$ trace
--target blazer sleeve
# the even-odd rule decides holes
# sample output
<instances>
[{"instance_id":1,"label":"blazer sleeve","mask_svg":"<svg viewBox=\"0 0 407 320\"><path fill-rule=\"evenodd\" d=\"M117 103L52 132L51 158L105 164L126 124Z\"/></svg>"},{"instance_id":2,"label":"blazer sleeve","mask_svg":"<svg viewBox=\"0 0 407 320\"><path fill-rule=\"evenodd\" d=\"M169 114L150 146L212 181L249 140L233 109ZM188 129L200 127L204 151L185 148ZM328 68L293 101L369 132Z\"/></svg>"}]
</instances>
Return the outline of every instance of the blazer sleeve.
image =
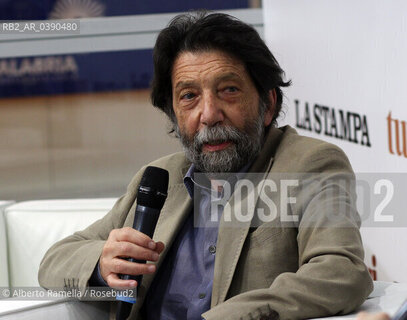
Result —
<instances>
[{"instance_id":1,"label":"blazer sleeve","mask_svg":"<svg viewBox=\"0 0 407 320\"><path fill-rule=\"evenodd\" d=\"M299 263L297 272L284 272L277 276L268 288L252 290L235 295L202 315L206 320L259 319L303 319L321 317L352 312L363 303L373 288L373 282L363 261L364 251L359 230L360 220L355 204L356 194L352 187L342 192L337 192L342 186L336 182L345 177L354 177L349 161L343 152L335 146L325 143L313 148L303 155L297 172L317 172L320 178L312 192L305 192L306 197L300 194L296 195L301 203L297 208L301 208L301 212L292 211L300 216L297 237Z\"/></svg>"},{"instance_id":2,"label":"blazer sleeve","mask_svg":"<svg viewBox=\"0 0 407 320\"><path fill-rule=\"evenodd\" d=\"M134 177L128 187L126 194L118 200L108 214L85 229L63 239L52 246L46 253L41 262L38 277L39 282L42 287L50 289L60 289L68 287L74 287L83 290L88 286L88 282L99 260L102 250L111 230L115 229L122 228L127 217L135 201L138 187L144 170L142 169Z\"/></svg>"}]
</instances>

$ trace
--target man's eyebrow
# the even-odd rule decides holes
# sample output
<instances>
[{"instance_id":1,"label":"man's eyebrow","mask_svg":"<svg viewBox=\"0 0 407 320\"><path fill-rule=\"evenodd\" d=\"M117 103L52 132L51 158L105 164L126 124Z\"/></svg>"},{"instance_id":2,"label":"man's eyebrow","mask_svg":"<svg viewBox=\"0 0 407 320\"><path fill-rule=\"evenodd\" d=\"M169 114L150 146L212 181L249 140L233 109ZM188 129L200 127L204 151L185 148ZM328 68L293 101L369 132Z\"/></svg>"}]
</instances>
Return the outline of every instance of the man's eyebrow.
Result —
<instances>
[{"instance_id":1,"label":"man's eyebrow","mask_svg":"<svg viewBox=\"0 0 407 320\"><path fill-rule=\"evenodd\" d=\"M188 81L180 81L176 83L175 89L177 89L187 87L193 86L195 83L196 82L192 81L186 80Z\"/></svg>"},{"instance_id":2,"label":"man's eyebrow","mask_svg":"<svg viewBox=\"0 0 407 320\"><path fill-rule=\"evenodd\" d=\"M242 78L239 74L232 72L227 72L229 73L222 74L218 77L217 78L216 80L218 83L222 81L235 80L242 80ZM175 89L178 89L188 87L195 86L196 82L191 80L187 80L183 81L176 82Z\"/></svg>"},{"instance_id":3,"label":"man's eyebrow","mask_svg":"<svg viewBox=\"0 0 407 320\"><path fill-rule=\"evenodd\" d=\"M239 74L232 72L228 72L230 73L223 74L217 78L218 82L222 81L235 80L242 80L242 78Z\"/></svg>"}]
</instances>

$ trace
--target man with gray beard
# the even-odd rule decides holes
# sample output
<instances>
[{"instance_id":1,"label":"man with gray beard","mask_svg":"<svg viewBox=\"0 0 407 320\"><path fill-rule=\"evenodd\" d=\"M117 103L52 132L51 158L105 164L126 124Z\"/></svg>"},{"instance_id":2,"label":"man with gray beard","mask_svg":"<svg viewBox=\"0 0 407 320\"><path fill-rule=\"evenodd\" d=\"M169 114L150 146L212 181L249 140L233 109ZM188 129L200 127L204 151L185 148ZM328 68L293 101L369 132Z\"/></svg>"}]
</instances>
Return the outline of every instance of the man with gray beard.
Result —
<instances>
[{"instance_id":1,"label":"man with gray beard","mask_svg":"<svg viewBox=\"0 0 407 320\"><path fill-rule=\"evenodd\" d=\"M321 141L300 136L289 126L277 128L277 119L281 111L283 96L281 88L290 85L283 78L283 71L267 47L252 27L228 15L197 13L177 16L159 35L154 50L154 77L152 85L152 103L167 115L173 126L172 130L182 143L185 150L150 163L169 171L168 195L152 239L130 227L134 220L137 190L145 168L140 170L129 185L127 192L104 218L85 229L57 243L48 251L41 264L39 276L40 284L45 287L62 287L65 279L70 279L82 289L88 286L104 286L130 288L137 286L136 280L122 280L120 274L144 275L137 300L128 319L205 319L209 320L244 319L302 319L349 313L361 304L372 290L372 281L363 260L363 249L359 232L359 219L355 207L355 194L352 188L344 190L335 182L335 178L353 177L352 169L344 153L335 146ZM290 188L290 197L272 181L276 174L316 173L322 178L305 190ZM237 187L242 178L257 174L253 181L244 180L255 186L256 192L235 192L225 196L228 184ZM147 264L125 261L122 257L131 257L137 260L148 260ZM231 174L224 182L216 181L216 174ZM264 212L275 213L273 220L266 217ZM248 219L256 213L265 219ZM283 221L288 213L292 220ZM223 204L213 206L216 201Z\"/></svg>"},{"instance_id":2,"label":"man with gray beard","mask_svg":"<svg viewBox=\"0 0 407 320\"><path fill-rule=\"evenodd\" d=\"M237 172L245 165L253 161L260 151L264 141L264 135L263 116L261 113L258 118L252 123L248 123L245 127L243 132L231 126L221 126L205 127L197 133L192 139L180 132L177 126L176 131L182 143L187 159L194 164L196 169L201 172L214 173ZM206 144L217 144L224 143L231 140L234 144L229 148L215 152L202 153L202 147Z\"/></svg>"}]
</instances>

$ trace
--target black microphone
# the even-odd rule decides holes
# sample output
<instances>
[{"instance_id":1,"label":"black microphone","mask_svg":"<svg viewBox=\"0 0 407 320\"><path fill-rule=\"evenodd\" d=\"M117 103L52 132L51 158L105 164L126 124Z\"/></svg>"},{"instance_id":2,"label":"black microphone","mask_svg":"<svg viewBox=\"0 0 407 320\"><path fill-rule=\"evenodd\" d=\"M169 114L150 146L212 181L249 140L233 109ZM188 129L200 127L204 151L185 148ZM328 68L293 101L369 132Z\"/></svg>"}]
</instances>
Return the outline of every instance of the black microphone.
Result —
<instances>
[{"instance_id":1,"label":"black microphone","mask_svg":"<svg viewBox=\"0 0 407 320\"><path fill-rule=\"evenodd\" d=\"M147 235L151 238L153 235L158 219L159 215L167 196L169 175L167 170L157 167L149 166L146 169L142 177L137 194L137 205L135 211L135 216L133 226L133 228ZM136 300L135 298L126 297L119 294L116 298L119 302L117 307L116 320L125 320L129 315L132 307ZM142 279L142 275L133 276L131 275L122 275L120 279L127 280L131 279L137 281L137 287L140 287ZM146 261L129 258L127 261L146 264Z\"/></svg>"}]
</instances>

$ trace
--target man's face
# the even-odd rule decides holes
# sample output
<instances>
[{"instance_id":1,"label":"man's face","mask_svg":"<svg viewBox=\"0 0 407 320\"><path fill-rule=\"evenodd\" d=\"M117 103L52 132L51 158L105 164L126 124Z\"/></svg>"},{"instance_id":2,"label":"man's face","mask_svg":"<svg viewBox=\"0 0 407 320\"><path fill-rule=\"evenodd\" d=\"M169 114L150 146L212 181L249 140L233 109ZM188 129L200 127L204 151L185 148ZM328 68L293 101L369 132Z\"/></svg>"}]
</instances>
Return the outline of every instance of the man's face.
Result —
<instances>
[{"instance_id":1,"label":"man's face","mask_svg":"<svg viewBox=\"0 0 407 320\"><path fill-rule=\"evenodd\" d=\"M174 62L172 74L172 84L173 106L177 121L179 134L188 158L197 166L198 170L205 172L226 172L237 171L255 157L260 150L264 133L264 127L271 123L273 114L270 108L262 108L263 112L260 111L260 101L258 92L244 66L240 61L229 55L220 51L204 51L202 52L185 52L180 54Z\"/></svg>"}]
</instances>

